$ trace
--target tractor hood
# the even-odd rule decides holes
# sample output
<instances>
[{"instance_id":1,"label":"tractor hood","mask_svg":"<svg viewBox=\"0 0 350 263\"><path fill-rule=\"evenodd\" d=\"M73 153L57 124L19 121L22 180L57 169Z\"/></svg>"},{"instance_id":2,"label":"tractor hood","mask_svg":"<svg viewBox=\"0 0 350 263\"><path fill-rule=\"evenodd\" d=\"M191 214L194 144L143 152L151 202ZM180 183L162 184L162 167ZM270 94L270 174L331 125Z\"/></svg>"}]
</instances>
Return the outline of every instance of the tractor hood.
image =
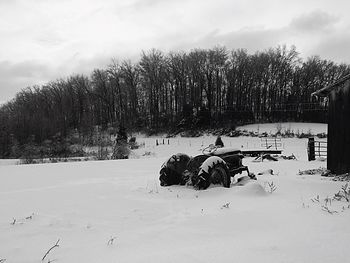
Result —
<instances>
[{"instance_id":1,"label":"tractor hood","mask_svg":"<svg viewBox=\"0 0 350 263\"><path fill-rule=\"evenodd\" d=\"M228 155L228 154L230 155L242 153L240 152L242 151L236 148L226 147L222 147L224 148L218 148L209 155L217 156Z\"/></svg>"}]
</instances>

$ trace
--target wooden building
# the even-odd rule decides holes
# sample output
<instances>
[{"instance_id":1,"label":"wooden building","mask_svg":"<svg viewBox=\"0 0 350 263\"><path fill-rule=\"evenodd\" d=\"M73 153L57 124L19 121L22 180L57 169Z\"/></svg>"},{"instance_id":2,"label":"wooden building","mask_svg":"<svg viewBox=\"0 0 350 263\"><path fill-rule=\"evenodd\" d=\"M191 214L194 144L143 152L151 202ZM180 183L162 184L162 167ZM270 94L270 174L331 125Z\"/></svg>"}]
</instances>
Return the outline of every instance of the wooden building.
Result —
<instances>
[{"instance_id":1,"label":"wooden building","mask_svg":"<svg viewBox=\"0 0 350 263\"><path fill-rule=\"evenodd\" d=\"M329 101L328 116L328 133L327 156L327 167L332 173L339 174L350 172L350 74L349 74L330 85L312 94L319 97L328 97Z\"/></svg>"}]
</instances>

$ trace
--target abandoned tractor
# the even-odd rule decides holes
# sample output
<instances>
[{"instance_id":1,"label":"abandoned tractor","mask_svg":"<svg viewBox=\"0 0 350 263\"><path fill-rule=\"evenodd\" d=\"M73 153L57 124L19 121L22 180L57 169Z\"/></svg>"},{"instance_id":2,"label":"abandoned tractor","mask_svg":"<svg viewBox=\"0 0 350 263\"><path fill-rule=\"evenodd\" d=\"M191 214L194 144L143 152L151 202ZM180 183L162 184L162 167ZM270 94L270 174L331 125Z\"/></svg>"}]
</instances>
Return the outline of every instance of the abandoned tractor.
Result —
<instances>
[{"instance_id":1,"label":"abandoned tractor","mask_svg":"<svg viewBox=\"0 0 350 263\"><path fill-rule=\"evenodd\" d=\"M245 170L251 179L255 179L253 175L250 174L247 166L242 166L242 158L244 157L239 150L231 148L221 148L211 145L202 151L203 154L193 157L187 155L182 153L179 153L170 157L161 167L159 180L161 186L180 185L192 185L197 189L207 189L212 184L220 184L228 189L231 184L231 178L235 177L235 175L240 174Z\"/></svg>"}]
</instances>

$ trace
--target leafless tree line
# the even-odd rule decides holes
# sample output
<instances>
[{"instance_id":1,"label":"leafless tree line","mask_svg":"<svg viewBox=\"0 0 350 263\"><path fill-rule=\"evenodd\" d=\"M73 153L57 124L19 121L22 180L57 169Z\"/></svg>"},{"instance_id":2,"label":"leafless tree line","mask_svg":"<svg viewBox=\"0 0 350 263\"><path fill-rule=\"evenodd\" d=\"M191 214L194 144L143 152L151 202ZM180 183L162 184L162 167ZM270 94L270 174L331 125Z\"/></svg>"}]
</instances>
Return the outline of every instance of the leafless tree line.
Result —
<instances>
[{"instance_id":1,"label":"leafless tree line","mask_svg":"<svg viewBox=\"0 0 350 263\"><path fill-rule=\"evenodd\" d=\"M138 63L112 61L110 65L103 69L95 69L90 76L74 75L66 79L60 79L41 86L28 87L19 92L14 99L0 107L0 156L10 155L10 149L16 141L20 146L30 140L40 143L54 137L66 138L73 130L81 136L87 136L97 127L103 130L112 129L122 125L130 129L147 129L155 131L179 127L187 129L224 126L257 121L324 121L326 114L326 103L311 97L311 93L329 84L343 75L350 73L350 65L334 63L316 56L310 57L303 61L294 47L280 46L251 54L242 49L228 51L225 47L217 47L210 49L197 49L187 52L171 52L166 54L155 49L142 53Z\"/></svg>"}]
</instances>

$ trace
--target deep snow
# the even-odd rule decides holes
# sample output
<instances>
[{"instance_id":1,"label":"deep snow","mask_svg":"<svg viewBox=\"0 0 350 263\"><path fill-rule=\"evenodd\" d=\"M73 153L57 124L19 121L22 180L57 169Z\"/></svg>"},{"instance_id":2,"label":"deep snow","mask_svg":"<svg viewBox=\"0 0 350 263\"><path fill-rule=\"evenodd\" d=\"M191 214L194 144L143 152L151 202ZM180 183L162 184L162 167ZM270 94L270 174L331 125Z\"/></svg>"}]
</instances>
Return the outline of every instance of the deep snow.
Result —
<instances>
[{"instance_id":1,"label":"deep snow","mask_svg":"<svg viewBox=\"0 0 350 263\"><path fill-rule=\"evenodd\" d=\"M171 139L170 145L153 146L154 138L149 139L149 145L135 152L134 157L140 159L30 165L14 165L0 166L0 259L6 259L6 263L19 262L40 262L45 253L60 239L59 247L52 249L44 261L67 262L270 262L347 262L349 255L348 251L350 210L347 202L334 201L327 205L332 214L321 209L325 198L334 196L344 184L318 175L297 175L299 170L324 167L327 163L318 161L310 162L306 160L306 139L283 139L284 154L294 153L299 160L265 161L261 163L253 162L253 158L245 158L244 162L255 175L272 168L273 174L258 175L258 180L242 186L233 186L228 189L218 186L202 191L196 191L190 187L180 186L160 187L158 179L159 168L169 155L178 152L185 152L192 155L201 153L199 149L215 141L215 137L208 136L196 139L182 138ZM258 147L259 139L245 137L235 138L222 137L226 146L239 147ZM269 184L273 183L278 188L271 194ZM151 152L151 155L142 156L146 152Z\"/></svg>"}]
</instances>

